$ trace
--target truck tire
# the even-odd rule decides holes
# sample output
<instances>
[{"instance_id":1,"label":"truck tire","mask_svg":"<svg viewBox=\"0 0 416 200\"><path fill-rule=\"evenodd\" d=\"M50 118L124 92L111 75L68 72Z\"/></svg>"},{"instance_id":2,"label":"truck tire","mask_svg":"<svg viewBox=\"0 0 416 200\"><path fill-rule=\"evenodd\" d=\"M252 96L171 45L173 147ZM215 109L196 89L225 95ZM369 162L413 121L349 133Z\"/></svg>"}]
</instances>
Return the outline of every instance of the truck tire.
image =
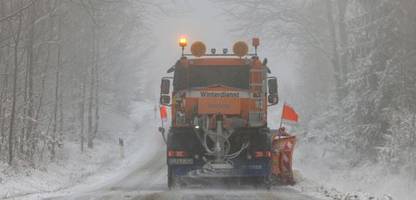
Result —
<instances>
[{"instance_id":1,"label":"truck tire","mask_svg":"<svg viewBox=\"0 0 416 200\"><path fill-rule=\"evenodd\" d=\"M264 186L266 190L270 190L272 185L271 177L267 176L268 177L264 177L263 182Z\"/></svg>"},{"instance_id":2,"label":"truck tire","mask_svg":"<svg viewBox=\"0 0 416 200\"><path fill-rule=\"evenodd\" d=\"M168 167L168 178L167 183L168 181L168 186L169 190L170 190L174 189L176 185L175 181L175 177L173 176L171 171L172 171L171 167Z\"/></svg>"}]
</instances>

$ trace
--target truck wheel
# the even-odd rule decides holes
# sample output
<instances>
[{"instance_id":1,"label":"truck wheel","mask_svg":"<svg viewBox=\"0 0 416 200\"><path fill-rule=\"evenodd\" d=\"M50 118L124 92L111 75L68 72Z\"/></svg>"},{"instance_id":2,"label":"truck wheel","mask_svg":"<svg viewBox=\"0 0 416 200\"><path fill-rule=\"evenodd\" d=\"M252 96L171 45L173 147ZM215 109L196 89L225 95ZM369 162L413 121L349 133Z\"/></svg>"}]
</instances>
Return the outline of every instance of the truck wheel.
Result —
<instances>
[{"instance_id":1,"label":"truck wheel","mask_svg":"<svg viewBox=\"0 0 416 200\"><path fill-rule=\"evenodd\" d=\"M175 187L175 178L172 174L172 170L169 166L168 168L168 181L167 179L168 183L168 186L169 190L174 189Z\"/></svg>"},{"instance_id":2,"label":"truck wheel","mask_svg":"<svg viewBox=\"0 0 416 200\"><path fill-rule=\"evenodd\" d=\"M266 177L264 177L263 182L264 186L266 190L270 190L272 185L272 181L270 177L268 176Z\"/></svg>"}]
</instances>

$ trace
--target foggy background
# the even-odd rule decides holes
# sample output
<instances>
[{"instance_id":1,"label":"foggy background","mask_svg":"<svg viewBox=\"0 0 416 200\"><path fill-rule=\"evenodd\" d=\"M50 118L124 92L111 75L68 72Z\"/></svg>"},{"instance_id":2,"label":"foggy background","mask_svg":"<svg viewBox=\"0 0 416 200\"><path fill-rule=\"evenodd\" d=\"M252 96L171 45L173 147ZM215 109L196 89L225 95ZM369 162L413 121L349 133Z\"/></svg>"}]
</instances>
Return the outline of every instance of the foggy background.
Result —
<instances>
[{"instance_id":1,"label":"foggy background","mask_svg":"<svg viewBox=\"0 0 416 200\"><path fill-rule=\"evenodd\" d=\"M25 173L34 176L40 171L59 170L78 155L89 156L82 160L76 160L81 167L89 158L98 161L93 165L88 164L92 170L102 165L107 152L113 152L119 137L140 139L154 133L133 132L140 129L140 125L129 125L126 121L139 119L132 117L158 107L160 79L180 57L179 36L187 35L190 43L201 40L210 48L231 48L234 42L241 40L251 44L251 37L260 37L260 59L268 57L268 65L279 80L280 104L269 111L269 125L274 128L280 123L281 106L285 102L293 106L300 115L300 124L288 125L299 140L295 155L295 166L303 178L344 192L359 191L381 194L390 194L401 199L413 197L416 178L416 19L416 2L412 0L242 0L196 0L151 1L147 0L36 0L0 0L0 184L8 184ZM158 118L152 118L156 123L154 129L156 134Z\"/></svg>"}]
</instances>

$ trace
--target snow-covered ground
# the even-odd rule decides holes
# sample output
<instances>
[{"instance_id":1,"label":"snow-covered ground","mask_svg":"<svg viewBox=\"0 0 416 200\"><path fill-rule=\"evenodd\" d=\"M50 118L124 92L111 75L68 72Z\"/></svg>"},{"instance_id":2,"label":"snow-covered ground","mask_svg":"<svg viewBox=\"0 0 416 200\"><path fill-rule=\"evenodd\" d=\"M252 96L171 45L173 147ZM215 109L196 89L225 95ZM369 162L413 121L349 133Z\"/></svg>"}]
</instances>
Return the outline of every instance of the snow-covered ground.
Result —
<instances>
[{"instance_id":1,"label":"snow-covered ground","mask_svg":"<svg viewBox=\"0 0 416 200\"><path fill-rule=\"evenodd\" d=\"M193 199L205 197L213 199L310 199L333 200L337 199L354 200L368 200L372 199L389 200L389 194L400 200L410 199L408 187L399 185L392 177L379 176L382 170L369 166L351 169L333 166L345 166L345 163L335 163L343 160L334 158L329 154L322 156L322 148L317 147L301 141L298 145L295 154L295 163L297 184L292 187L274 187L271 192L254 190L228 191L199 190L167 191L165 180L166 175L163 140L156 129L159 124L158 116L155 112L154 104L147 102L134 102L131 107L131 114L128 118L111 115L104 117L103 130L107 130L103 136L96 140L94 149L81 154L79 150L79 145L74 143L65 146L57 162L36 170L28 168L10 169L6 165L1 166L0 177L1 181L0 198L13 199L42 199L46 198L57 199L100 199L105 197L111 199L134 197L139 199ZM121 158L118 143L120 136L125 142L125 158Z\"/></svg>"},{"instance_id":2,"label":"snow-covered ground","mask_svg":"<svg viewBox=\"0 0 416 200\"><path fill-rule=\"evenodd\" d=\"M147 156L142 154L147 151L141 151L149 146L147 145L160 144L156 139L161 139L160 135L152 137L146 137L146 134L159 134L154 130L142 130L140 124L152 122L156 121L154 111L154 104L147 102L134 102L131 107L131 115L128 117L114 114L110 114L103 116L102 131L101 135L95 140L94 149L88 149L83 153L81 153L79 144L74 142L67 143L59 153L57 161L52 164L36 169L23 166L12 169L5 164L0 165L0 199L9 198L23 197L27 196L31 198L38 199L31 194L44 194L67 190L69 188L74 192L82 190L86 190L98 187L109 179L113 180L120 176L123 176L123 171L130 171L127 169L147 162ZM124 149L125 159L121 158L120 149L118 143L118 138L123 138L125 144Z\"/></svg>"},{"instance_id":3,"label":"snow-covered ground","mask_svg":"<svg viewBox=\"0 0 416 200\"><path fill-rule=\"evenodd\" d=\"M91 166L90 174L85 174L85 171L78 172L76 167L69 169L62 166L60 170L60 177L75 173L79 174L84 173L84 176L71 180L65 181L43 190L32 189L33 194L24 195L16 193L10 195L10 199L21 199L23 200L42 199L118 199L122 198L127 199L131 198L138 199L198 199L202 198L211 199L273 199L296 200L310 200L327 199L325 198L317 198L307 195L293 187L276 187L271 191L247 189L239 190L201 190L199 189L172 191L167 190L166 183L166 171L164 151L164 146L163 141L159 133L155 129L159 123L155 118L154 112L154 108L151 104L137 103L132 106L132 133L120 133L126 140L126 156L122 161L119 157L117 150L113 152L107 151L108 157L95 165ZM25 177L29 180L38 180L40 176L34 175L35 176ZM75 159L79 166L88 161ZM10 177L10 180L22 181L19 176L14 177ZM44 185L53 185L53 183L46 180ZM38 185L32 181L31 188L35 188ZM49 176L48 172L45 172L44 176ZM14 184L4 184L12 187ZM97 171L91 172L94 168ZM94 159L90 158L97 161L98 157ZM99 149L104 151L107 149ZM18 188L16 184L14 186Z\"/></svg>"},{"instance_id":4,"label":"snow-covered ground","mask_svg":"<svg viewBox=\"0 0 416 200\"><path fill-rule=\"evenodd\" d=\"M295 166L298 172L300 181L296 187L303 191L321 194L335 199L348 196L352 199L382 199L413 200L416 196L415 185L409 184L409 177L404 176L399 173L395 175L391 175L391 173L386 172L382 166L371 164L356 166L352 166L347 161L348 159L342 158L339 153L333 152L328 152L324 144L309 143L304 141L297 146L295 154Z\"/></svg>"}]
</instances>

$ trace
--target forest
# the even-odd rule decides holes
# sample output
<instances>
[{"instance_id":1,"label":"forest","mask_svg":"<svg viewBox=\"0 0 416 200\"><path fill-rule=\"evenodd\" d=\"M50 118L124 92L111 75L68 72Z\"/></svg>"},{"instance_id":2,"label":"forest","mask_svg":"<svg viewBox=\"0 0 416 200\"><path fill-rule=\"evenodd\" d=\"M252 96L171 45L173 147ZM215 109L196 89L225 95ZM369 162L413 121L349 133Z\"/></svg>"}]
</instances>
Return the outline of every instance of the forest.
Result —
<instances>
[{"instance_id":1,"label":"forest","mask_svg":"<svg viewBox=\"0 0 416 200\"><path fill-rule=\"evenodd\" d=\"M223 5L230 19L239 23L232 29L241 34L254 34L263 35L274 43L278 52L295 51L300 57L303 66L298 75L307 83L296 89L303 94L295 100L297 105L302 107L304 119L302 127L312 140L331 145L330 151L339 152L342 157L348 157L353 166L368 161L385 166L396 173L402 170L416 178L416 36L416 2L409 0L336 0L292 1L277 0L273 1L250 0L240 1L217 2Z\"/></svg>"},{"instance_id":2,"label":"forest","mask_svg":"<svg viewBox=\"0 0 416 200\"><path fill-rule=\"evenodd\" d=\"M279 78L283 100L288 100L299 112L302 120L292 130L298 134L302 159L313 153L301 148L312 146L322 146L315 158L319 160L325 160L348 170L376 167L382 168L383 174L407 178L403 182L412 186L416 184L416 0L208 0L215 7L200 15L205 15L209 12L220 12L225 19L216 18L206 27L224 23L224 31L236 38L260 37L265 52L273 56L268 60L278 60L284 57L294 58L290 62L294 76L280 78L279 73L283 67L270 65ZM113 135L104 129L103 117L115 113L128 116L136 111L130 106L137 102L148 102L157 114L158 99L154 95L159 93L159 79L173 61L178 58L180 49L168 49L166 44L159 43L154 27L163 26L167 19L175 19L197 10L188 5L203 2L184 0L161 1L141 0L0 0L0 166L6 171L14 167L29 168L35 170L65 160L57 155L69 150L62 147L69 144L76 144L77 148L69 151L84 153L93 150L97 141L109 139ZM171 59L169 65L156 49L173 52L177 57ZM186 19L168 22L188 26ZM202 25L190 29L206 31ZM177 30L172 30L172 40L176 39ZM202 40L207 38L191 38L195 40Z\"/></svg>"},{"instance_id":3,"label":"forest","mask_svg":"<svg viewBox=\"0 0 416 200\"><path fill-rule=\"evenodd\" d=\"M21 163L33 167L42 162L53 162L56 153L66 141L78 141L80 149L93 148L95 139L100 129L100 114L112 110L126 110L126 101L140 94L138 90L126 94L122 87L126 77L141 69L139 65L133 68L128 64L142 62L139 56L146 56L143 48L142 52L132 49L144 43L142 36L146 34L146 23L149 7L159 7L150 2L133 1L65 0L0 0L0 145L0 162L6 162L10 165Z\"/></svg>"}]
</instances>

